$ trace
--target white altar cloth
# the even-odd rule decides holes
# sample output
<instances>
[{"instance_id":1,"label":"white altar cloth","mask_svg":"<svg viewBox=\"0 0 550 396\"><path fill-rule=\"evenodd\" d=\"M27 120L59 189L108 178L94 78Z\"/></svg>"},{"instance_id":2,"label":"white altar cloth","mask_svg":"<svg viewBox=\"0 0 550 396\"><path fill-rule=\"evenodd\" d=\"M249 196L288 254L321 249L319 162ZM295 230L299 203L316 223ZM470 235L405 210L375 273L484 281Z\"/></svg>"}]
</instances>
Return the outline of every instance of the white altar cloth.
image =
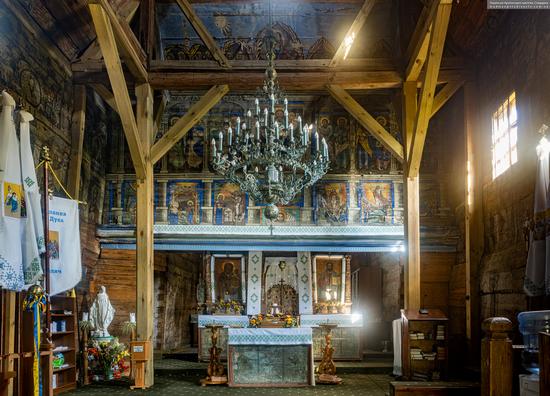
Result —
<instances>
[{"instance_id":1,"label":"white altar cloth","mask_svg":"<svg viewBox=\"0 0 550 396\"><path fill-rule=\"evenodd\" d=\"M238 329L232 328L228 328L228 345L312 345L312 328L242 328Z\"/></svg>"},{"instance_id":2,"label":"white altar cloth","mask_svg":"<svg viewBox=\"0 0 550 396\"><path fill-rule=\"evenodd\" d=\"M198 315L198 327L203 328L209 325L221 325L225 327L247 327L249 322L248 316L244 315Z\"/></svg>"},{"instance_id":3,"label":"white altar cloth","mask_svg":"<svg viewBox=\"0 0 550 396\"><path fill-rule=\"evenodd\" d=\"M300 315L300 326L305 327L317 327L321 324L331 323L332 324L336 324L340 327L363 327L363 314L317 314L313 315Z\"/></svg>"}]
</instances>

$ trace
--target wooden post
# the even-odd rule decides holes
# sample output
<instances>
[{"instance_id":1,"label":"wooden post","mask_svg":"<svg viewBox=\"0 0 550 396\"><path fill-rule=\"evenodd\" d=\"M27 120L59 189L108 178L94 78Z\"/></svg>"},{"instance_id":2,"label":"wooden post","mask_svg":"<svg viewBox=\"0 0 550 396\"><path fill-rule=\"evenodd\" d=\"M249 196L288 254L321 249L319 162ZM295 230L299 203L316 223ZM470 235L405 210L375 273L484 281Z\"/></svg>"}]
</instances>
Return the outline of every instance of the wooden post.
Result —
<instances>
[{"instance_id":1,"label":"wooden post","mask_svg":"<svg viewBox=\"0 0 550 396\"><path fill-rule=\"evenodd\" d=\"M482 396L512 396L513 359L512 342L508 336L513 328L510 320L502 317L487 318L483 323L483 329L487 336L482 340L481 363L481 377L482 381L481 392Z\"/></svg>"},{"instance_id":2,"label":"wooden post","mask_svg":"<svg viewBox=\"0 0 550 396\"><path fill-rule=\"evenodd\" d=\"M351 313L352 298L351 285L351 255L346 255L345 258L346 265L345 274L345 297L346 313Z\"/></svg>"},{"instance_id":3,"label":"wooden post","mask_svg":"<svg viewBox=\"0 0 550 396\"><path fill-rule=\"evenodd\" d=\"M71 122L71 153L69 169L68 184L68 190L75 200L79 200L79 190L81 174L81 169L83 150L83 145L85 125L86 103L86 88L82 85L74 85L73 95L74 105Z\"/></svg>"},{"instance_id":4,"label":"wooden post","mask_svg":"<svg viewBox=\"0 0 550 396\"><path fill-rule=\"evenodd\" d=\"M137 214L136 245L137 275L137 288L136 292L137 302L137 340L152 342L153 334L153 285L154 281L153 276L154 269L153 256L153 203L154 197L153 166L151 160L150 152L153 139L153 98L152 91L149 85L146 83L136 86L137 106L137 126L145 154L145 178L137 181ZM148 355L145 365L145 387L153 386L154 380L153 363L152 354Z\"/></svg>"},{"instance_id":5,"label":"wooden post","mask_svg":"<svg viewBox=\"0 0 550 396\"><path fill-rule=\"evenodd\" d=\"M2 351L4 355L9 355L16 352L15 349L16 313L16 292L6 290L2 292L4 295L2 308L5 313L2 317L6 321L2 324L3 328ZM13 382L9 377L9 373L13 371L13 360L6 356L6 359L1 359L0 376L0 385L4 386L5 382L2 380L7 379L7 385L4 390L6 391L5 395L12 395L14 392L14 386ZM3 391L1 394L4 395Z\"/></svg>"},{"instance_id":6,"label":"wooden post","mask_svg":"<svg viewBox=\"0 0 550 396\"><path fill-rule=\"evenodd\" d=\"M539 332L539 366L540 370L539 377L539 394L542 396L548 396L550 393L550 333L546 332Z\"/></svg>"},{"instance_id":7,"label":"wooden post","mask_svg":"<svg viewBox=\"0 0 550 396\"><path fill-rule=\"evenodd\" d=\"M88 370L89 370L88 365L88 329L84 327L82 334L82 350L83 358L82 356L83 366L83 383L84 385L88 385L90 383L89 379Z\"/></svg>"},{"instance_id":8,"label":"wooden post","mask_svg":"<svg viewBox=\"0 0 550 396\"><path fill-rule=\"evenodd\" d=\"M475 154L474 147L481 143L474 130L476 121L475 88L473 83L469 82L464 85L464 111L466 176L465 185L465 280L466 336L469 346L468 356L478 360L480 334L479 315L479 292L478 269L482 258L484 242L482 207L482 181L478 171L481 167L479 156Z\"/></svg>"},{"instance_id":9,"label":"wooden post","mask_svg":"<svg viewBox=\"0 0 550 396\"><path fill-rule=\"evenodd\" d=\"M420 270L420 230L419 207L419 176L409 177L407 168L411 151L412 140L414 132L415 119L417 110L417 86L416 82L405 82L403 90L404 97L403 104L403 121L405 160L404 165L404 191L405 195L404 200L406 214L405 220L406 261L404 270L405 272L404 280L405 292L405 309L419 309L421 305Z\"/></svg>"}]
</instances>

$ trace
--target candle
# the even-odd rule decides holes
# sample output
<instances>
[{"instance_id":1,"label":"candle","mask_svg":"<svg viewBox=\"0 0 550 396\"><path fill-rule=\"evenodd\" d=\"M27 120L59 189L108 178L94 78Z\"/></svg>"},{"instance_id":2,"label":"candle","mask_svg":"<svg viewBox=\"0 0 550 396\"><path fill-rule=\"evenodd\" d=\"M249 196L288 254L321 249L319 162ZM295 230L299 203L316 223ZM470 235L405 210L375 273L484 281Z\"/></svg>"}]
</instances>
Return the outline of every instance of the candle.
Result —
<instances>
[{"instance_id":1,"label":"candle","mask_svg":"<svg viewBox=\"0 0 550 396\"><path fill-rule=\"evenodd\" d=\"M87 312L83 312L82 316L82 320L85 321L89 321L89 313Z\"/></svg>"},{"instance_id":2,"label":"candle","mask_svg":"<svg viewBox=\"0 0 550 396\"><path fill-rule=\"evenodd\" d=\"M255 99L256 115L259 116L260 112L259 102L258 98Z\"/></svg>"},{"instance_id":3,"label":"candle","mask_svg":"<svg viewBox=\"0 0 550 396\"><path fill-rule=\"evenodd\" d=\"M284 100L284 108L285 112L288 112L288 101L286 97Z\"/></svg>"},{"instance_id":4,"label":"candle","mask_svg":"<svg viewBox=\"0 0 550 396\"><path fill-rule=\"evenodd\" d=\"M260 125L259 121L256 121L255 127L256 129L256 138L259 142L260 138Z\"/></svg>"},{"instance_id":5,"label":"candle","mask_svg":"<svg viewBox=\"0 0 550 396\"><path fill-rule=\"evenodd\" d=\"M275 97L273 93L270 96L271 109L271 113L274 113L275 111Z\"/></svg>"},{"instance_id":6,"label":"candle","mask_svg":"<svg viewBox=\"0 0 550 396\"><path fill-rule=\"evenodd\" d=\"M240 133L241 125L241 121L240 117L237 117L237 121L236 119L237 124L236 135L238 137Z\"/></svg>"},{"instance_id":7,"label":"candle","mask_svg":"<svg viewBox=\"0 0 550 396\"><path fill-rule=\"evenodd\" d=\"M274 126L275 126L276 139L279 139L280 137L279 132L280 134L279 126L278 122L275 122Z\"/></svg>"},{"instance_id":8,"label":"candle","mask_svg":"<svg viewBox=\"0 0 550 396\"><path fill-rule=\"evenodd\" d=\"M132 312L129 315L130 319L130 323L136 323L136 314Z\"/></svg>"},{"instance_id":9,"label":"candle","mask_svg":"<svg viewBox=\"0 0 550 396\"><path fill-rule=\"evenodd\" d=\"M228 142L229 148L232 144L232 129L230 126L228 129Z\"/></svg>"},{"instance_id":10,"label":"candle","mask_svg":"<svg viewBox=\"0 0 550 396\"><path fill-rule=\"evenodd\" d=\"M264 108L264 124L267 128L268 122L268 109L266 108Z\"/></svg>"},{"instance_id":11,"label":"candle","mask_svg":"<svg viewBox=\"0 0 550 396\"><path fill-rule=\"evenodd\" d=\"M223 151L223 134L221 130L219 133L219 140L218 144L219 146L218 148L221 154Z\"/></svg>"},{"instance_id":12,"label":"candle","mask_svg":"<svg viewBox=\"0 0 550 396\"><path fill-rule=\"evenodd\" d=\"M290 139L291 143L294 143L294 130L293 132L294 128L292 123L289 127L290 129Z\"/></svg>"},{"instance_id":13,"label":"candle","mask_svg":"<svg viewBox=\"0 0 550 396\"><path fill-rule=\"evenodd\" d=\"M319 135L317 131L315 134L315 149L316 153L319 152L319 146L320 142L319 141Z\"/></svg>"},{"instance_id":14,"label":"candle","mask_svg":"<svg viewBox=\"0 0 550 396\"><path fill-rule=\"evenodd\" d=\"M211 142L212 152L212 156L215 157L216 155L216 143L214 138L213 137Z\"/></svg>"},{"instance_id":15,"label":"candle","mask_svg":"<svg viewBox=\"0 0 550 396\"><path fill-rule=\"evenodd\" d=\"M298 116L297 121L298 119L298 130L301 131L302 129L302 120L301 116Z\"/></svg>"},{"instance_id":16,"label":"candle","mask_svg":"<svg viewBox=\"0 0 550 396\"><path fill-rule=\"evenodd\" d=\"M323 152L323 156L326 157L328 153L328 148L325 138L322 139Z\"/></svg>"},{"instance_id":17,"label":"candle","mask_svg":"<svg viewBox=\"0 0 550 396\"><path fill-rule=\"evenodd\" d=\"M285 123L285 128L288 129L288 121L289 117L288 110L285 109L284 113ZM286 103L286 98L285 101Z\"/></svg>"}]
</instances>

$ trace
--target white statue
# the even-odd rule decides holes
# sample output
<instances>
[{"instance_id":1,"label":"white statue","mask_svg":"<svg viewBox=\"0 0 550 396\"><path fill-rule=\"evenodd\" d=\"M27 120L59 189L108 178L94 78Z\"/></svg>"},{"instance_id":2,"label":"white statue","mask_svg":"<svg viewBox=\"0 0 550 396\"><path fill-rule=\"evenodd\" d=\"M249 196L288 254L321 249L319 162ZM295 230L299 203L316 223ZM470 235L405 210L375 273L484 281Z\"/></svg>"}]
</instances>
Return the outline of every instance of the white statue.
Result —
<instances>
[{"instance_id":1,"label":"white statue","mask_svg":"<svg viewBox=\"0 0 550 396\"><path fill-rule=\"evenodd\" d=\"M93 336L98 337L109 337L108 328L113 319L115 312L115 310L111 304L108 295L107 295L105 286L100 286L100 290L97 295L96 298L92 304L89 314L94 329Z\"/></svg>"}]
</instances>

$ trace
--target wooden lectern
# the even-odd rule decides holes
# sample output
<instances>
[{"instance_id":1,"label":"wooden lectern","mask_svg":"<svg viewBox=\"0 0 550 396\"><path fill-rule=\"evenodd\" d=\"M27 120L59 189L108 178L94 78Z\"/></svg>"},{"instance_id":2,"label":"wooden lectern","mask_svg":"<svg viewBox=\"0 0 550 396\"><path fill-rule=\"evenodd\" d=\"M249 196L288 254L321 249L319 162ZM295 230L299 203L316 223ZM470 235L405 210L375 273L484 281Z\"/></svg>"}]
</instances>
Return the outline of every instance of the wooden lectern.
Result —
<instances>
[{"instance_id":1,"label":"wooden lectern","mask_svg":"<svg viewBox=\"0 0 550 396\"><path fill-rule=\"evenodd\" d=\"M151 353L151 341L131 341L130 344L130 353L131 357L132 365L135 369L135 384L129 388L131 389L146 389L145 382L145 366L146 362L149 358Z\"/></svg>"}]
</instances>

